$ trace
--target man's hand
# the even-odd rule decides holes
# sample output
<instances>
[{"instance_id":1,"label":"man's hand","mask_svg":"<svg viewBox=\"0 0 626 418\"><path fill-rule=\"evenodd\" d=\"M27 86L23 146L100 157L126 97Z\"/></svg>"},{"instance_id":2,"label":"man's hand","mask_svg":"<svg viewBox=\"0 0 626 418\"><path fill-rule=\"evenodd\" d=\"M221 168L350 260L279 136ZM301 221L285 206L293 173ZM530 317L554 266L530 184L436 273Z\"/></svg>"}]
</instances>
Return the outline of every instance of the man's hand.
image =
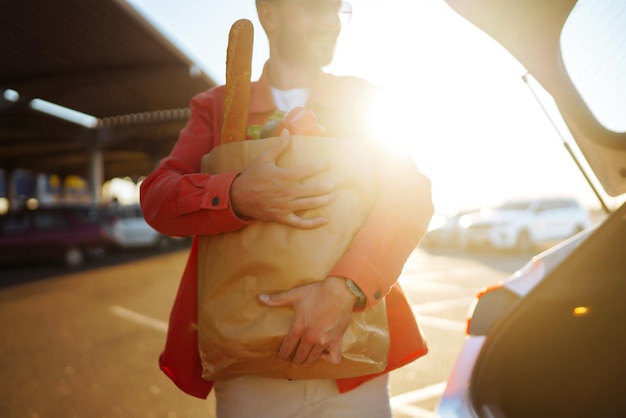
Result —
<instances>
[{"instance_id":1,"label":"man's hand","mask_svg":"<svg viewBox=\"0 0 626 418\"><path fill-rule=\"evenodd\" d=\"M335 277L329 277L323 281L295 288L282 293L267 295L260 295L260 300L270 307L289 306L293 307L294 319L291 328L287 334L279 350L278 355L279 360L288 361L295 365L309 365L319 358L334 364L339 364L341 360L341 346L342 338L348 326L354 305L357 298L348 289L343 278Z\"/></svg>"},{"instance_id":2,"label":"man's hand","mask_svg":"<svg viewBox=\"0 0 626 418\"><path fill-rule=\"evenodd\" d=\"M291 139L288 130L283 130L277 145L261 154L233 181L230 193L232 205L236 214L262 221L277 222L294 227L306 229L315 228L327 223L327 219L323 217L305 219L297 215L299 211L314 209L327 205L336 197L336 183L329 181L303 184L302 181L328 168L327 162L314 162L289 168L284 168L276 166L276 160L288 147Z\"/></svg>"}]
</instances>

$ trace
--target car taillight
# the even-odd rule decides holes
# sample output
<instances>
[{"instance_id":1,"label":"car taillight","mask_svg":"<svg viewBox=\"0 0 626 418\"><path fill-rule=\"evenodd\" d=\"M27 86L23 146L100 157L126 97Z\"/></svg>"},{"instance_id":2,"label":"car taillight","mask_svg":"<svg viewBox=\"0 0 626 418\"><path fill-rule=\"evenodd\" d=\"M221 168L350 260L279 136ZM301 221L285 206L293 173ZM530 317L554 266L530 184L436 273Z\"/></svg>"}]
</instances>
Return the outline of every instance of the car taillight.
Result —
<instances>
[{"instance_id":1,"label":"car taillight","mask_svg":"<svg viewBox=\"0 0 626 418\"><path fill-rule=\"evenodd\" d=\"M501 282L482 288L478 293L470 308L467 321L466 330L466 335L486 335L492 326L511 311L512 307L520 300L520 296L512 291Z\"/></svg>"},{"instance_id":2,"label":"car taillight","mask_svg":"<svg viewBox=\"0 0 626 418\"><path fill-rule=\"evenodd\" d=\"M106 227L107 226L101 225L99 229L100 237L105 240L109 240L110 239L110 235Z\"/></svg>"},{"instance_id":3,"label":"car taillight","mask_svg":"<svg viewBox=\"0 0 626 418\"><path fill-rule=\"evenodd\" d=\"M118 222L118 218L114 216L107 216L101 225L100 229L100 233L101 237L109 241L113 240L115 234L116 226Z\"/></svg>"},{"instance_id":4,"label":"car taillight","mask_svg":"<svg viewBox=\"0 0 626 418\"><path fill-rule=\"evenodd\" d=\"M502 287L504 285L501 283L497 283L481 288L480 290L476 295L468 311L468 316L466 322L466 327L465 331L466 335L470 335L471 322L475 311L480 299L488 293L496 290Z\"/></svg>"}]
</instances>

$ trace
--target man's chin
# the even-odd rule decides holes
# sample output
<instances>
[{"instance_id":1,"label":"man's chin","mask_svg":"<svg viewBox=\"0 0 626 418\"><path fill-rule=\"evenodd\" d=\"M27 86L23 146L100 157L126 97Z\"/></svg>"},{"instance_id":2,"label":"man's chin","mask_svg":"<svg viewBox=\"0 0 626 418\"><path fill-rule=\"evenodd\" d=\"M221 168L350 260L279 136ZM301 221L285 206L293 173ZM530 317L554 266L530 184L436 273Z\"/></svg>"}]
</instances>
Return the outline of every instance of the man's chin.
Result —
<instances>
[{"instance_id":1,"label":"man's chin","mask_svg":"<svg viewBox=\"0 0 626 418\"><path fill-rule=\"evenodd\" d=\"M314 61L315 65L321 67L325 67L329 65L332 61L334 56L335 50L334 46L329 48L319 48L316 52L312 57L312 61Z\"/></svg>"}]
</instances>

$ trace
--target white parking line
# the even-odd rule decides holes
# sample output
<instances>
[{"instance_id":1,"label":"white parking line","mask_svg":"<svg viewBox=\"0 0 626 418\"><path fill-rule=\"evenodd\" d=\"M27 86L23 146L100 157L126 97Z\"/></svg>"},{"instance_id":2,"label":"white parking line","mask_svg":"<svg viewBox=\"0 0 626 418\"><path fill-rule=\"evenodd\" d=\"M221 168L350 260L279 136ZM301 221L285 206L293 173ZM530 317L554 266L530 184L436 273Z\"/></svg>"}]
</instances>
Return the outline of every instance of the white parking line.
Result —
<instances>
[{"instance_id":1,"label":"white parking line","mask_svg":"<svg viewBox=\"0 0 626 418\"><path fill-rule=\"evenodd\" d=\"M411 280L430 281L440 281L444 278L449 278L460 279L474 277L486 271L490 270L490 268L481 264L471 265L455 268L449 268L453 261L448 261L450 262L436 266L429 264L428 269L414 269L406 268L402 271L401 278L410 278Z\"/></svg>"},{"instance_id":2,"label":"white parking line","mask_svg":"<svg viewBox=\"0 0 626 418\"><path fill-rule=\"evenodd\" d=\"M438 294L444 294L450 296L458 295L459 296L474 296L478 293L479 289L472 287L468 287L455 284L439 282L408 280L402 280L401 285L406 291L413 290Z\"/></svg>"},{"instance_id":3,"label":"white parking line","mask_svg":"<svg viewBox=\"0 0 626 418\"><path fill-rule=\"evenodd\" d=\"M395 412L401 413L410 417L415 418L440 418L438 414L429 410L415 406L409 405L403 405L391 409Z\"/></svg>"},{"instance_id":4,"label":"white parking line","mask_svg":"<svg viewBox=\"0 0 626 418\"><path fill-rule=\"evenodd\" d=\"M446 386L446 382L441 382L436 384L432 385L413 391L394 396L391 399L391 406L393 410L415 418L431 418L438 417L437 413L413 405L413 404L433 398L442 395Z\"/></svg>"},{"instance_id":5,"label":"white parking line","mask_svg":"<svg viewBox=\"0 0 626 418\"><path fill-rule=\"evenodd\" d=\"M168 326L167 322L161 321L141 314L119 306L114 305L110 306L110 310L113 314L117 316L128 320L135 323L163 332L167 332Z\"/></svg>"},{"instance_id":6,"label":"white parking line","mask_svg":"<svg viewBox=\"0 0 626 418\"><path fill-rule=\"evenodd\" d=\"M457 321L427 316L420 315L416 315L418 323L423 326L427 326L444 330L457 332L464 333L467 325L466 322L461 321Z\"/></svg>"},{"instance_id":7,"label":"white parking line","mask_svg":"<svg viewBox=\"0 0 626 418\"><path fill-rule=\"evenodd\" d=\"M464 297L455 298L420 304L413 304L412 309L414 314L422 314L438 312L445 311L450 309L461 308L469 308L474 298L466 296Z\"/></svg>"}]
</instances>

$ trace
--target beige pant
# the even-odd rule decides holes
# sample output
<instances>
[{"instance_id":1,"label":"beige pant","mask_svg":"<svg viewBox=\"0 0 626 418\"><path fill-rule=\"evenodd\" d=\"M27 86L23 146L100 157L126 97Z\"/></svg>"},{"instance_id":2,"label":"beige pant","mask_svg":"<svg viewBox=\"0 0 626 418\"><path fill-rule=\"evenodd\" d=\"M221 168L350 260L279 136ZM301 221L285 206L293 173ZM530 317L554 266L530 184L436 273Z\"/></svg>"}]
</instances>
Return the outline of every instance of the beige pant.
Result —
<instances>
[{"instance_id":1,"label":"beige pant","mask_svg":"<svg viewBox=\"0 0 626 418\"><path fill-rule=\"evenodd\" d=\"M215 382L215 389L217 418L356 418L391 418L391 413L388 386L388 375L384 375L365 383L359 387L344 394L340 394L334 380L288 380L251 377L243 377Z\"/></svg>"}]
</instances>

